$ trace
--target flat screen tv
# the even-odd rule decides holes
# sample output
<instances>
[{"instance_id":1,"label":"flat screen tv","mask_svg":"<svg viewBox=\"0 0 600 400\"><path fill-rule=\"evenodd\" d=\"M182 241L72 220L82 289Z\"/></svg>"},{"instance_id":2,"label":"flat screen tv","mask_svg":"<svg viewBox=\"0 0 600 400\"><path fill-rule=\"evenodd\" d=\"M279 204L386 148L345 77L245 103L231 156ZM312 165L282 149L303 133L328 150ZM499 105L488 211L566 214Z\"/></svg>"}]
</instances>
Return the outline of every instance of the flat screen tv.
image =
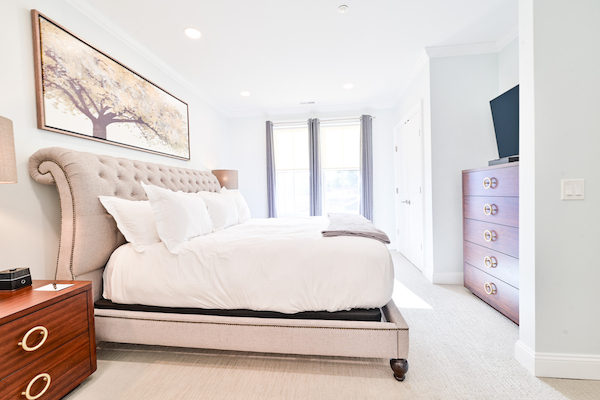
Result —
<instances>
[{"instance_id":1,"label":"flat screen tv","mask_svg":"<svg viewBox=\"0 0 600 400\"><path fill-rule=\"evenodd\" d=\"M490 104L495 132L499 155L501 159L506 157L519 155L519 84L501 95L490 101Z\"/></svg>"}]
</instances>

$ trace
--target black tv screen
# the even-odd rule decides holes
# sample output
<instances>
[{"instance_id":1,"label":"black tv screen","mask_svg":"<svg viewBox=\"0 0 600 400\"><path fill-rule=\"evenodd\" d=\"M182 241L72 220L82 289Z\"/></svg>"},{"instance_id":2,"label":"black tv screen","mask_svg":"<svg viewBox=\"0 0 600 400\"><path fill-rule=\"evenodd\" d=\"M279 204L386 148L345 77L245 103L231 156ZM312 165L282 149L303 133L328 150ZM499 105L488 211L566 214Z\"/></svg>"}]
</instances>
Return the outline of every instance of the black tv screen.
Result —
<instances>
[{"instance_id":1,"label":"black tv screen","mask_svg":"<svg viewBox=\"0 0 600 400\"><path fill-rule=\"evenodd\" d=\"M490 101L490 104L495 132L498 149L500 158L511 156L519 155L519 84L513 88L494 99Z\"/></svg>"}]
</instances>

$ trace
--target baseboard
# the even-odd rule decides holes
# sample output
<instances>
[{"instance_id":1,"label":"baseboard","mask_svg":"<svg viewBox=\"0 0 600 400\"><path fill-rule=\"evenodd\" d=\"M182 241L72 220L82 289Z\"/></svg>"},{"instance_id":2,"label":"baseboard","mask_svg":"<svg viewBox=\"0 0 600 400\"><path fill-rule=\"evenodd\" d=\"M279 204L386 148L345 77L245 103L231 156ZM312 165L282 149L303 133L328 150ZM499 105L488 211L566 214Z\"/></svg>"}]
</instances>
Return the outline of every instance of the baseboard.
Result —
<instances>
[{"instance_id":1,"label":"baseboard","mask_svg":"<svg viewBox=\"0 0 600 400\"><path fill-rule=\"evenodd\" d=\"M600 355L587 355L575 354L553 353L536 353L522 342L518 340L515 346L515 358L520 363L528 370L538 377L574 379L600 380Z\"/></svg>"},{"instance_id":2,"label":"baseboard","mask_svg":"<svg viewBox=\"0 0 600 400\"><path fill-rule=\"evenodd\" d=\"M522 341L518 340L515 345L515 359L532 374L535 374L535 353L529 346L525 345Z\"/></svg>"},{"instance_id":3,"label":"baseboard","mask_svg":"<svg viewBox=\"0 0 600 400\"><path fill-rule=\"evenodd\" d=\"M463 272L445 273L437 273L433 272L430 280L434 284L463 284L464 282Z\"/></svg>"}]
</instances>

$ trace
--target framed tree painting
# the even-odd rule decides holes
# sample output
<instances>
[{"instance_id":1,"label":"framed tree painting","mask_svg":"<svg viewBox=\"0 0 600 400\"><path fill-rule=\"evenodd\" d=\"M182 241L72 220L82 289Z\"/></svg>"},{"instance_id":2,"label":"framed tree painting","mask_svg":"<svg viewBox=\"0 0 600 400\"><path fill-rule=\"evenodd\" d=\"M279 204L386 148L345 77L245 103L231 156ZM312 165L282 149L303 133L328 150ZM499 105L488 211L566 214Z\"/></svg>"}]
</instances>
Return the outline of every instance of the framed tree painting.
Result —
<instances>
[{"instance_id":1,"label":"framed tree painting","mask_svg":"<svg viewBox=\"0 0 600 400\"><path fill-rule=\"evenodd\" d=\"M80 137L186 160L190 160L188 105L112 58L108 56L35 10L32 10L36 82L38 128L51 131Z\"/></svg>"}]
</instances>

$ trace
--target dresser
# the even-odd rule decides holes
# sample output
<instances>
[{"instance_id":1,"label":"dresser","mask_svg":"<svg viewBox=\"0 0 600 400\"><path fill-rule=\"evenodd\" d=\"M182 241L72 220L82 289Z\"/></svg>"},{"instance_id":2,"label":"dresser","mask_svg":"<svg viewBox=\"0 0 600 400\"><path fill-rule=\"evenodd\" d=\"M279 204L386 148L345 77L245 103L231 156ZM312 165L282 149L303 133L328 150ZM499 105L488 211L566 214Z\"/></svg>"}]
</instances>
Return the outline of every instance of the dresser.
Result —
<instances>
[{"instance_id":1,"label":"dresser","mask_svg":"<svg viewBox=\"0 0 600 400\"><path fill-rule=\"evenodd\" d=\"M463 193L464 285L474 294L514 322L519 324L519 169L518 162L462 171Z\"/></svg>"},{"instance_id":2,"label":"dresser","mask_svg":"<svg viewBox=\"0 0 600 400\"><path fill-rule=\"evenodd\" d=\"M0 291L0 399L5 400L29 400L33 399L48 400L60 399L96 370L96 351L94 325L92 287L91 282L77 281L58 281L57 283L73 283L71 287L58 291L36 291L32 289L52 283L54 281L34 281L32 286L13 291Z\"/></svg>"}]
</instances>

